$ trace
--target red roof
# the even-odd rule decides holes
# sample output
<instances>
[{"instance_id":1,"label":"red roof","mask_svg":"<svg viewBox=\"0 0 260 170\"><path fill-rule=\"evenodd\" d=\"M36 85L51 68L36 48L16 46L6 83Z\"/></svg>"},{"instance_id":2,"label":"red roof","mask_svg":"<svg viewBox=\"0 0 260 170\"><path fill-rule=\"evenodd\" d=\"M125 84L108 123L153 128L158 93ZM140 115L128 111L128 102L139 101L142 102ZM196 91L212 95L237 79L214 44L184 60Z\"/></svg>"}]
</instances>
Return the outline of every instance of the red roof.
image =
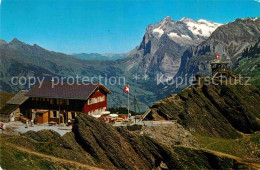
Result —
<instances>
[{"instance_id":1,"label":"red roof","mask_svg":"<svg viewBox=\"0 0 260 170\"><path fill-rule=\"evenodd\" d=\"M78 99L87 100L94 91L98 88L100 88L106 92L106 93L111 94L111 92L101 84L99 83L76 83L62 82L56 83L58 82L43 82L42 84L38 84L33 87L26 95L26 96L33 97L37 97L54 98L73 99Z\"/></svg>"}]
</instances>

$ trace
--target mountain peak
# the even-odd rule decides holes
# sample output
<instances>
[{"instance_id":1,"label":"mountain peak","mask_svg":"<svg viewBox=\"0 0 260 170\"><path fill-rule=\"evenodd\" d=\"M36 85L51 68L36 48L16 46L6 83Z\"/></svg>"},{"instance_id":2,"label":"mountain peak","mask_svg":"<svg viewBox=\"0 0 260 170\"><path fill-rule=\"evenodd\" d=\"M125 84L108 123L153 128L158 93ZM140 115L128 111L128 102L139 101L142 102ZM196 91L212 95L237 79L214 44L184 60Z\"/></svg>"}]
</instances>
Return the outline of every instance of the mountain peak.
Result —
<instances>
[{"instance_id":1,"label":"mountain peak","mask_svg":"<svg viewBox=\"0 0 260 170\"><path fill-rule=\"evenodd\" d=\"M161 22L159 23L161 26L166 25L169 23L174 22L174 20L171 20L173 19L169 16L165 17L162 21L161 19Z\"/></svg>"},{"instance_id":2,"label":"mountain peak","mask_svg":"<svg viewBox=\"0 0 260 170\"><path fill-rule=\"evenodd\" d=\"M24 43L16 38L13 39L13 40L8 43L15 44L24 44Z\"/></svg>"},{"instance_id":3,"label":"mountain peak","mask_svg":"<svg viewBox=\"0 0 260 170\"><path fill-rule=\"evenodd\" d=\"M20 41L16 38L12 38L14 39L10 42Z\"/></svg>"},{"instance_id":4,"label":"mountain peak","mask_svg":"<svg viewBox=\"0 0 260 170\"><path fill-rule=\"evenodd\" d=\"M166 21L171 20L172 20L170 16L166 16L163 20L168 20Z\"/></svg>"},{"instance_id":5,"label":"mountain peak","mask_svg":"<svg viewBox=\"0 0 260 170\"><path fill-rule=\"evenodd\" d=\"M196 22L196 21L190 18L184 17L179 21L186 22Z\"/></svg>"}]
</instances>

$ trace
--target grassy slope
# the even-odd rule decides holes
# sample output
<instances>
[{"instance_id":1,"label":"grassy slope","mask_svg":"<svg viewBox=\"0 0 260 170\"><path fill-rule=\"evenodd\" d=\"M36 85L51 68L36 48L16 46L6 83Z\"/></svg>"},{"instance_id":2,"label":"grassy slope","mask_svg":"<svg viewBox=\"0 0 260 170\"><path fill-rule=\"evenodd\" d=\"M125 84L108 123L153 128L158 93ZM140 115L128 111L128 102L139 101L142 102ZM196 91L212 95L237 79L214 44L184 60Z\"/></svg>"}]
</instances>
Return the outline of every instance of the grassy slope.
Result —
<instances>
[{"instance_id":1,"label":"grassy slope","mask_svg":"<svg viewBox=\"0 0 260 170\"><path fill-rule=\"evenodd\" d=\"M85 161L87 158L86 154L79 154L79 150L72 153L70 149L63 148L59 145L63 145L62 141L60 141L60 137L54 137L54 135L58 135L56 133L52 134L45 131L40 132L40 137L35 136L35 139L20 136L16 136L0 135L0 166L4 169L56 169L96 169L96 167L91 166ZM54 142L55 139L58 139L58 143ZM66 151L69 149L70 153ZM47 141L45 140L50 139Z\"/></svg>"},{"instance_id":2,"label":"grassy slope","mask_svg":"<svg viewBox=\"0 0 260 170\"><path fill-rule=\"evenodd\" d=\"M234 71L239 74L240 74L245 77L250 77L250 83L255 85L259 90L260 88L260 37L257 42L255 44L248 48L244 50L244 51L241 58L238 60L235 66Z\"/></svg>"},{"instance_id":3,"label":"grassy slope","mask_svg":"<svg viewBox=\"0 0 260 170\"><path fill-rule=\"evenodd\" d=\"M23 152L13 147L6 145L2 142L0 144L1 156L0 163L2 168L18 169L27 169L31 168L36 169L53 169L54 167L58 168L57 167L53 165L53 163L47 160L44 160L34 155Z\"/></svg>"},{"instance_id":4,"label":"grassy slope","mask_svg":"<svg viewBox=\"0 0 260 170\"><path fill-rule=\"evenodd\" d=\"M94 167L90 166L76 162L76 161L64 159L62 158L58 158L54 156L32 151L32 150L14 145L10 145L9 143L5 142L6 143L2 142L0 144L1 155L0 160L0 164L2 168L7 169L17 169L26 170L31 168L34 169L69 169L82 168L91 169L96 167Z\"/></svg>"},{"instance_id":5,"label":"grassy slope","mask_svg":"<svg viewBox=\"0 0 260 170\"><path fill-rule=\"evenodd\" d=\"M219 138L213 137L203 136L199 134L195 134L200 144L200 147L207 149L216 151L236 156L246 160L250 162L260 162L260 133L258 130L258 132L248 135L250 134L243 134L242 138L234 139L229 139Z\"/></svg>"},{"instance_id":6,"label":"grassy slope","mask_svg":"<svg viewBox=\"0 0 260 170\"><path fill-rule=\"evenodd\" d=\"M260 56L259 56L260 54L258 54L258 57L252 58L244 58L239 61L240 64L239 67L235 68L235 72L239 73L240 74L245 77L250 78L249 82L254 85L259 89L260 89Z\"/></svg>"},{"instance_id":7,"label":"grassy slope","mask_svg":"<svg viewBox=\"0 0 260 170\"><path fill-rule=\"evenodd\" d=\"M7 93L7 92L0 91L0 110L2 108L9 99L15 95L16 94L11 93Z\"/></svg>"}]
</instances>

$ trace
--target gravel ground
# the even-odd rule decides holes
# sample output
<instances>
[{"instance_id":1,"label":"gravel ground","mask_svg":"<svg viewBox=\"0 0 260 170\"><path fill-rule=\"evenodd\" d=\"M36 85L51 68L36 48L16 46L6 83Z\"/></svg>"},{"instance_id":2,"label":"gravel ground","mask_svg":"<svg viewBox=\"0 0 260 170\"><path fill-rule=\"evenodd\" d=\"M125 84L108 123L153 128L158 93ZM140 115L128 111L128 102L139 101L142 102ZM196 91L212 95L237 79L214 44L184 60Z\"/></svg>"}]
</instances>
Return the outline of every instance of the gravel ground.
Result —
<instances>
[{"instance_id":1,"label":"gravel ground","mask_svg":"<svg viewBox=\"0 0 260 170\"><path fill-rule=\"evenodd\" d=\"M44 124L37 125L33 125L33 127L29 125L29 127L28 128L24 128L27 126L25 124L19 121L14 121L16 122L11 122L5 123L6 128L4 133L10 133L15 134L24 133L31 130L34 131L39 131L45 129L49 130L53 130L60 134L60 135L64 135L66 133L71 131L72 127L73 126L56 126L42 125Z\"/></svg>"},{"instance_id":2,"label":"gravel ground","mask_svg":"<svg viewBox=\"0 0 260 170\"><path fill-rule=\"evenodd\" d=\"M156 139L156 140L169 146L175 145L192 146L198 146L198 142L196 138L190 132L186 130L180 125L177 123L174 124L165 126L144 126L140 132L142 134L146 134L152 138Z\"/></svg>"}]
</instances>

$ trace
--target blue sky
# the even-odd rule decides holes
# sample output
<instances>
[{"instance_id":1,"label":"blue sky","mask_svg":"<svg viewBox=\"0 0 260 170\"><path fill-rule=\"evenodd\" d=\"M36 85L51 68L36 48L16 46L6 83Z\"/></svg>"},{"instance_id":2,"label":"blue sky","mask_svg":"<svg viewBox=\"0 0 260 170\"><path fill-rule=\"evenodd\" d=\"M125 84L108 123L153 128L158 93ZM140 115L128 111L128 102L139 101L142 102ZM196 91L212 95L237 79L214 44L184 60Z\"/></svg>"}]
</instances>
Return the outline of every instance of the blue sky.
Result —
<instances>
[{"instance_id":1,"label":"blue sky","mask_svg":"<svg viewBox=\"0 0 260 170\"><path fill-rule=\"evenodd\" d=\"M250 17L260 17L260 0L170 0L77 0L2 0L0 7L0 38L8 42L15 37L29 44L37 44L47 49L67 53L94 52L102 53L107 52L127 52L131 50L140 43L144 34L147 25L158 22L167 16L171 16L172 19L179 20L185 16L196 20L201 19L206 19L214 22L225 23L233 21L237 18Z\"/></svg>"}]
</instances>

